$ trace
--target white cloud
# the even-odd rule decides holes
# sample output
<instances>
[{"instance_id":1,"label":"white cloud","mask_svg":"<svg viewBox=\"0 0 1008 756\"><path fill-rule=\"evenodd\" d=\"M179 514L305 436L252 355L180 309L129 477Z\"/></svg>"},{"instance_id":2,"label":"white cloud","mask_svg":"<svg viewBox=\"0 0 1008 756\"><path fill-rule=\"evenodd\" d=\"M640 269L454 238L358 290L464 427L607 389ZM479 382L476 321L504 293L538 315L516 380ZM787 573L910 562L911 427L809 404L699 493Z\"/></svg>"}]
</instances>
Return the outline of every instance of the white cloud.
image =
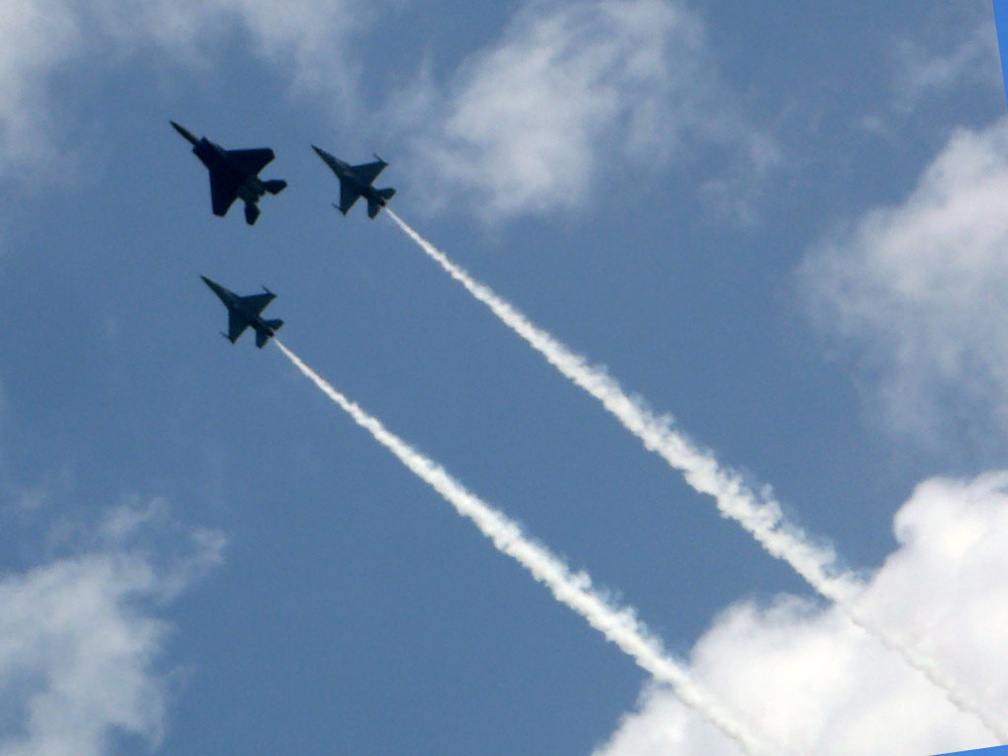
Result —
<instances>
[{"instance_id":1,"label":"white cloud","mask_svg":"<svg viewBox=\"0 0 1008 756\"><path fill-rule=\"evenodd\" d=\"M692 672L729 705L746 716L754 729L788 753L827 756L920 756L995 745L992 736L971 716L958 711L940 693L869 636L853 628L838 611L801 599L782 595L768 608L746 603L729 609L697 644L692 655ZM995 712L1003 712L1008 695L1008 586L1003 579L1008 567L1008 473L998 473L970 481L933 480L922 484L895 517L895 533L900 545L870 581L863 600L864 609L909 640ZM596 750L596 756L733 755L736 751L664 689L650 688L643 693L638 711L627 716L608 744Z\"/></svg>"},{"instance_id":2,"label":"white cloud","mask_svg":"<svg viewBox=\"0 0 1008 756\"><path fill-rule=\"evenodd\" d=\"M154 504L139 511L127 506L116 509L89 540L89 549L19 574L0 575L0 756L96 756L110 752L114 736L130 734L156 745L164 732L171 675L160 669L161 653L170 627L157 617L152 607L170 599L221 560L222 536L208 531L184 532L171 520L164 505Z\"/></svg>"},{"instance_id":3,"label":"white cloud","mask_svg":"<svg viewBox=\"0 0 1008 756\"><path fill-rule=\"evenodd\" d=\"M230 23L239 22L250 34L258 55L280 64L293 75L296 86L325 87L335 92L341 112L356 107L356 81L358 70L354 57L348 54L351 33L367 25L390 0L367 2L360 0L301 0L292 3L285 0L134 0L137 15L145 20L145 34L154 37L169 53L180 46L184 48L208 42ZM121 0L105 0L107 19L122 18Z\"/></svg>"},{"instance_id":4,"label":"white cloud","mask_svg":"<svg viewBox=\"0 0 1008 756\"><path fill-rule=\"evenodd\" d=\"M923 175L909 197L899 206L873 211L810 255L801 268L800 281L814 317L824 332L855 353L859 367L869 376L879 411L891 427L936 444L939 439L962 441L1008 430L1008 296L1008 122L981 132L960 131Z\"/></svg>"},{"instance_id":5,"label":"white cloud","mask_svg":"<svg viewBox=\"0 0 1008 756\"><path fill-rule=\"evenodd\" d=\"M607 192L607 178L658 163L694 144L705 142L735 143L745 141L739 121L729 113L700 20L678 0L589 0L564 3L530 2L510 25L498 47L471 57L443 93L427 76L425 83L392 105L409 126L417 128L415 148L424 173L439 179L443 189L481 206L490 217L573 207L583 202L590 189ZM763 141L759 156L774 158Z\"/></svg>"},{"instance_id":6,"label":"white cloud","mask_svg":"<svg viewBox=\"0 0 1008 756\"><path fill-rule=\"evenodd\" d=\"M757 174L778 160L776 146L748 126L720 82L701 21L679 0L583 0L530 3L516 15L497 47L472 56L444 89L425 78L410 93L394 97L383 117L412 131L416 172L430 178L429 194L444 199L466 197L492 217L578 206L592 190L607 192L607 176L650 170L672 157L687 155L702 145L721 145L741 154L747 170L708 179L703 193L732 213L746 209L738 201L740 176ZM136 57L156 54L178 66L205 68L213 64L215 47L238 27L248 34L253 51L291 75L295 85L335 96L335 111L350 119L359 116L359 59L348 53L357 37L383 10L403 0L306 0L297 3L265 0L0 0L0 171L33 177L47 164L65 171L66 156L60 155L60 107L49 92L55 75L67 72L71 65L122 65Z\"/></svg>"},{"instance_id":7,"label":"white cloud","mask_svg":"<svg viewBox=\"0 0 1008 756\"><path fill-rule=\"evenodd\" d=\"M334 89L343 108L353 107L356 70L346 54L348 35L373 13L375 4L349 0L303 0L294 4L280 0L27 0L0 0L0 169L10 170L30 164L37 166L56 159L59 141L49 90L52 75L66 71L67 64L98 60L113 61L155 51L181 65L202 65L213 55L208 51L225 32L238 26L247 30L258 53L290 70L297 84Z\"/></svg>"},{"instance_id":8,"label":"white cloud","mask_svg":"<svg viewBox=\"0 0 1008 756\"><path fill-rule=\"evenodd\" d=\"M48 151L48 141L45 135L49 126L44 115L38 112L39 99L38 92L45 84L45 77L80 46L80 29L72 10L64 0L40 0L33 2L18 0L0 0L0 83L0 162L17 163L25 154L36 158Z\"/></svg>"}]
</instances>

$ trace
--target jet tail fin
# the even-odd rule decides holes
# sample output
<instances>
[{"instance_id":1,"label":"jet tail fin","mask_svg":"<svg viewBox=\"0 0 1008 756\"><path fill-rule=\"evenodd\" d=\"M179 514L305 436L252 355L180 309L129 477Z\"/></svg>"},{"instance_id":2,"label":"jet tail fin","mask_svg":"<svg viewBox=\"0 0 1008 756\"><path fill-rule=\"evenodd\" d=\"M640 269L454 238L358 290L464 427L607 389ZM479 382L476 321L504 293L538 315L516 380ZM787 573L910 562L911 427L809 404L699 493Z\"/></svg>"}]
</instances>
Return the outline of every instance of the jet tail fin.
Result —
<instances>
[{"instance_id":1,"label":"jet tail fin","mask_svg":"<svg viewBox=\"0 0 1008 756\"><path fill-rule=\"evenodd\" d=\"M263 184L264 189L271 194L275 195L284 190L287 186L287 182L283 180L266 180Z\"/></svg>"},{"instance_id":2,"label":"jet tail fin","mask_svg":"<svg viewBox=\"0 0 1008 756\"><path fill-rule=\"evenodd\" d=\"M395 195L395 189L391 188L377 189L376 193L380 199L378 200L369 200L368 207L368 214L371 219L375 218L380 210L386 203L390 199Z\"/></svg>"}]
</instances>

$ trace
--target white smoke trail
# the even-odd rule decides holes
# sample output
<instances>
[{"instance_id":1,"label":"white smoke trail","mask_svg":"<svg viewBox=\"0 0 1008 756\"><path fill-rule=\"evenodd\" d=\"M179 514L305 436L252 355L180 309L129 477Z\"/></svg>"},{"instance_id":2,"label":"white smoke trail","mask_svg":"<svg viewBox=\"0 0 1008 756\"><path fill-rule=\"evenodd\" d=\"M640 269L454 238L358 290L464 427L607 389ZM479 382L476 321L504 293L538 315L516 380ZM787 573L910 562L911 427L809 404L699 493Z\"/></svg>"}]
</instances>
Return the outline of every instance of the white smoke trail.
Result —
<instances>
[{"instance_id":1,"label":"white smoke trail","mask_svg":"<svg viewBox=\"0 0 1008 756\"><path fill-rule=\"evenodd\" d=\"M547 586L555 598L579 614L656 679L672 686L681 700L722 731L750 756L766 753L765 747L696 683L679 663L666 653L632 609L614 607L594 589L589 575L584 572L573 573L565 563L543 546L526 536L518 525L470 492L441 466L414 449L319 376L278 340L273 339L283 354L322 391L400 460L409 469L433 488L454 507L459 514L471 520L499 551L511 557L528 570L536 580Z\"/></svg>"},{"instance_id":2,"label":"white smoke trail","mask_svg":"<svg viewBox=\"0 0 1008 756\"><path fill-rule=\"evenodd\" d=\"M770 554L787 562L824 596L836 601L848 601L860 592L860 583L837 568L835 554L830 550L813 544L803 531L786 521L779 503L772 499L758 496L746 487L737 473L719 465L713 454L701 450L682 433L673 428L671 418L656 416L639 401L629 397L604 369L590 364L550 334L532 323L526 316L484 284L479 283L386 207L389 217L439 265L570 380L593 396L650 450L656 452L674 468L684 473L686 480L696 491L713 496L721 513L739 522Z\"/></svg>"},{"instance_id":3,"label":"white smoke trail","mask_svg":"<svg viewBox=\"0 0 1008 756\"><path fill-rule=\"evenodd\" d=\"M484 284L478 282L386 207L385 212L422 250L568 379L594 397L649 449L662 457L669 465L683 474L686 481L697 492L713 496L720 514L738 522L771 555L786 562L820 594L835 603L853 623L878 639L943 692L949 701L964 713L977 717L991 733L1008 744L1008 724L993 715L939 670L939 666L890 633L872 623L855 605L864 584L839 566L833 549L814 544L803 530L788 521L779 502L767 495L758 495L746 486L736 471L720 465L713 453L699 449L684 433L674 429L670 416L657 416L640 401L630 397L604 369L590 364L553 336L531 322L526 316Z\"/></svg>"}]
</instances>

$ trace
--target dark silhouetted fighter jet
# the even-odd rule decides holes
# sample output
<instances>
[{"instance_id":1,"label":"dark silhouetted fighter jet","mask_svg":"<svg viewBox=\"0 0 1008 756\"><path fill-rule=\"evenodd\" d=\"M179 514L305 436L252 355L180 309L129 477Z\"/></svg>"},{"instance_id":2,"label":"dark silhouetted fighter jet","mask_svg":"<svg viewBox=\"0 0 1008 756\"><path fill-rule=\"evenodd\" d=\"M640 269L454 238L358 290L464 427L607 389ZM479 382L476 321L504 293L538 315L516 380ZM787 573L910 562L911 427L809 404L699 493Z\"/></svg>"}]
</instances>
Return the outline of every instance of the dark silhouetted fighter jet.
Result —
<instances>
[{"instance_id":1,"label":"dark silhouetted fighter jet","mask_svg":"<svg viewBox=\"0 0 1008 756\"><path fill-rule=\"evenodd\" d=\"M245 218L249 225L254 224L260 213L257 203L260 197L266 192L276 195L288 185L284 180L261 180L257 174L276 157L272 149L266 148L239 150L226 150L206 138L198 139L190 132L172 120L171 125L193 145L193 152L209 170L213 213L218 216L224 216L236 199L240 197L245 203Z\"/></svg>"},{"instance_id":2,"label":"dark silhouetted fighter jet","mask_svg":"<svg viewBox=\"0 0 1008 756\"><path fill-rule=\"evenodd\" d=\"M229 321L228 334L221 334L233 344L247 328L252 327L256 333L256 345L261 349L283 324L283 320L264 320L261 315L262 311L277 296L264 287L264 293L241 297L204 276L200 277L216 294L228 309Z\"/></svg>"},{"instance_id":3,"label":"dark silhouetted fighter jet","mask_svg":"<svg viewBox=\"0 0 1008 756\"><path fill-rule=\"evenodd\" d=\"M368 204L368 216L373 219L378 213L395 194L395 188L376 189L371 185L388 164L375 154L376 162L353 166L312 145L314 150L333 171L340 181L341 196L339 205L335 205L345 216L360 196L366 197Z\"/></svg>"}]
</instances>

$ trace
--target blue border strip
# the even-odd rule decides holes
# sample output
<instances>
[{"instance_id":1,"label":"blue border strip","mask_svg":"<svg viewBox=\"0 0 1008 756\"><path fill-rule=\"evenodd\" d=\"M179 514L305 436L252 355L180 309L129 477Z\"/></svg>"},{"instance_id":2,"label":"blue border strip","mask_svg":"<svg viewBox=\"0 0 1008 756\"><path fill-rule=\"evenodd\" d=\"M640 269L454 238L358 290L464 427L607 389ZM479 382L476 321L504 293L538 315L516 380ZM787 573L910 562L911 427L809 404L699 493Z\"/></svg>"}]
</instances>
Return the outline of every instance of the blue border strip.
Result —
<instances>
[{"instance_id":1,"label":"blue border strip","mask_svg":"<svg viewBox=\"0 0 1008 756\"><path fill-rule=\"evenodd\" d=\"M1003 80L1006 90L1006 98L1008 98L1008 0L993 0L993 8L1003 75Z\"/></svg>"}]
</instances>

